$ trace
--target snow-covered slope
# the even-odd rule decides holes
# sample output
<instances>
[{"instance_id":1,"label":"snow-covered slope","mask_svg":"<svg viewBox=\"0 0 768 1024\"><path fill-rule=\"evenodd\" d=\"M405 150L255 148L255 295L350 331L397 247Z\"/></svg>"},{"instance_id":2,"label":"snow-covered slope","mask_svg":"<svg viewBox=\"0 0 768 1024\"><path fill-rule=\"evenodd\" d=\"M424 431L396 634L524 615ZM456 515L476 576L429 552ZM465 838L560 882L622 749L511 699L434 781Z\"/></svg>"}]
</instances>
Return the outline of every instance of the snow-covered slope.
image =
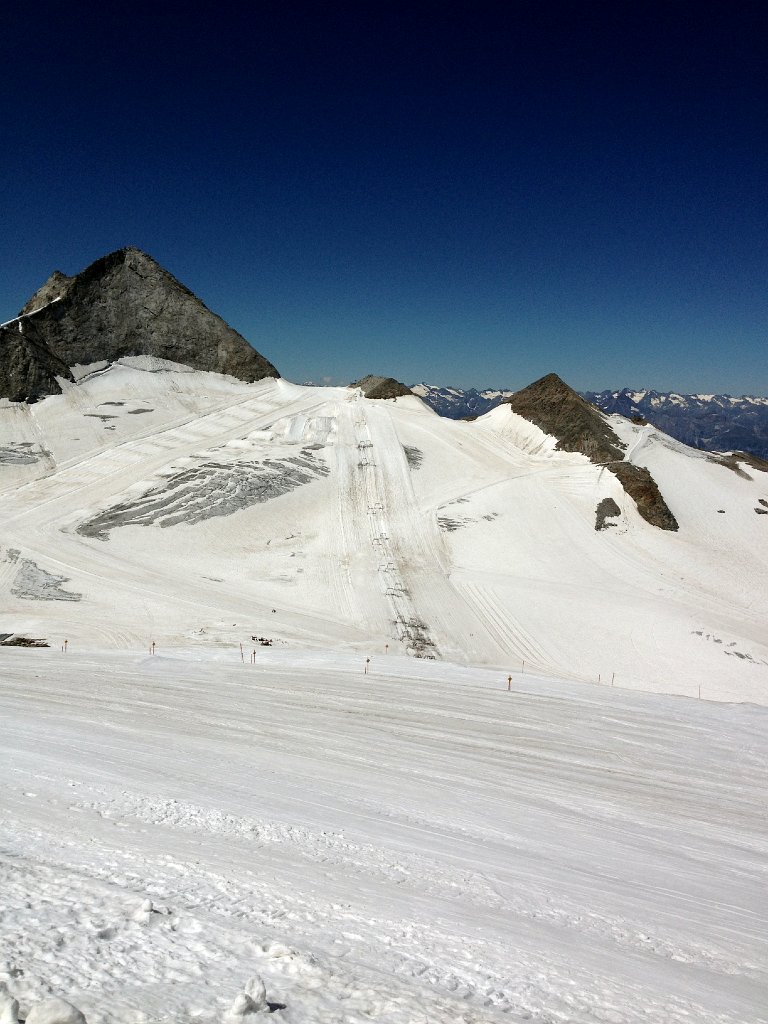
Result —
<instances>
[{"instance_id":1,"label":"snow-covered slope","mask_svg":"<svg viewBox=\"0 0 768 1024\"><path fill-rule=\"evenodd\" d=\"M556 449L555 439L503 406L472 424L439 419L415 397L371 402L354 390L299 387L275 378L251 384L143 357L77 369L61 394L33 405L0 405L0 633L48 640L49 649L0 648L0 1020L39 1019L50 996L69 1000L94 1024L223 1024L273 1017L285 1024L494 1024L529 1021L581 1024L754 1024L767 1019L766 834L768 659L764 620L768 585L768 477L748 466L718 464L645 426L611 420L633 463L650 468L681 527L675 534L647 525L608 468ZM616 503L606 529L595 530L596 507Z\"/></svg>"},{"instance_id":2,"label":"snow-covered slope","mask_svg":"<svg viewBox=\"0 0 768 1024\"><path fill-rule=\"evenodd\" d=\"M301 387L270 378L252 385L138 356L92 372L42 403L0 408L0 554L1 632L46 638L52 645L146 649L153 640L164 649L191 642L237 649L257 635L292 648L333 646L362 652L388 644L392 651L530 671L653 690L733 700L768 701L768 649L764 617L768 596L768 476L758 471L736 472L653 431L618 419L632 462L650 466L682 530L670 536L645 524L611 472L576 454L554 451L554 441L503 405L472 424L436 418L416 397L370 402L354 390ZM595 507L609 497L619 509L605 530L595 531Z\"/></svg>"},{"instance_id":3,"label":"snow-covered slope","mask_svg":"<svg viewBox=\"0 0 768 1024\"><path fill-rule=\"evenodd\" d=\"M570 1024L744 1024L764 1021L768 980L765 804L767 711L753 706L731 706L516 675L512 693L500 673L374 653L366 676L359 655L259 649L256 665L198 649L153 657L124 651L7 651L0 697L2 721L0 975L25 1012L51 994L72 1001L92 1024L219 1023L250 977L261 976L276 1020L291 1024L426 1024L566 1021Z\"/></svg>"}]
</instances>

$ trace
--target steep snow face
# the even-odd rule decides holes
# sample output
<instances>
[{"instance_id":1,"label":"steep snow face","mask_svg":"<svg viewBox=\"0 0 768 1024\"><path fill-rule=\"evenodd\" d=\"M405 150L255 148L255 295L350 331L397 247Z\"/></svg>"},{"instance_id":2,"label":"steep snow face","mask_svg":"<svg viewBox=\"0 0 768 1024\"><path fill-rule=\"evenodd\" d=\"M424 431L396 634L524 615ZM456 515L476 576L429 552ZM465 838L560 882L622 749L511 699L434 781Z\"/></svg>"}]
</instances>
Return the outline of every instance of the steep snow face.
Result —
<instances>
[{"instance_id":1,"label":"steep snow face","mask_svg":"<svg viewBox=\"0 0 768 1024\"><path fill-rule=\"evenodd\" d=\"M151 644L237 650L256 636L288 650L328 647L365 653L373 646L417 657L559 675L585 681L614 678L622 686L728 700L768 702L768 657L763 610L768 604L768 476L750 467L738 474L644 426L616 420L630 462L649 468L682 528L672 537L646 525L612 473L580 455L555 451L555 440L505 406L470 424L438 418L415 396L373 403L351 389L301 387L273 378L250 384L143 357L80 370L78 385L63 381L63 393L32 406L0 408L0 632L83 648L146 649ZM598 507L620 510L598 522Z\"/></svg>"},{"instance_id":2,"label":"steep snow face","mask_svg":"<svg viewBox=\"0 0 768 1024\"><path fill-rule=\"evenodd\" d=\"M397 657L380 647L363 656L259 647L255 665L232 651L195 648L147 655L111 650L2 651L0 789L1 979L27 1020L54 997L75 1005L91 1024L257 1020L318 1024L371 1020L387 1024L497 1024L527 1020L625 1024L742 1024L764 1020L768 974L765 869L766 708L721 705L515 674L507 691L507 674Z\"/></svg>"}]
</instances>

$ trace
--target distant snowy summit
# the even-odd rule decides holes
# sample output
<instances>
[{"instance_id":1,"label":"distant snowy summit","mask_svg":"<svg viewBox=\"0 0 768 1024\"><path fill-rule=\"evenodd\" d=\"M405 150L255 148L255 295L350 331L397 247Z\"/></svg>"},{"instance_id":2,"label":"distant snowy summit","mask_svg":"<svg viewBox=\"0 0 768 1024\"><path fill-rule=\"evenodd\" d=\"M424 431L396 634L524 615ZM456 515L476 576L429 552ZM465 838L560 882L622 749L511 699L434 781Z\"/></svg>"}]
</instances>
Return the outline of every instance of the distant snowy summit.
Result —
<instances>
[{"instance_id":1,"label":"distant snowy summit","mask_svg":"<svg viewBox=\"0 0 768 1024\"><path fill-rule=\"evenodd\" d=\"M249 382L280 375L274 366L149 255L135 248L123 248L97 260L79 274L69 277L56 270L24 306L18 317L0 326L0 396L16 401L33 401L62 391L57 377L72 381L71 368L100 362L111 363L128 356L149 356L233 376Z\"/></svg>"},{"instance_id":2,"label":"distant snowy summit","mask_svg":"<svg viewBox=\"0 0 768 1024\"><path fill-rule=\"evenodd\" d=\"M586 392L585 397L604 412L634 418L640 417L666 433L692 447L712 451L744 451L763 459L768 459L768 398L751 396L735 397L727 395L688 395L626 388L620 391Z\"/></svg>"},{"instance_id":3,"label":"distant snowy summit","mask_svg":"<svg viewBox=\"0 0 768 1024\"><path fill-rule=\"evenodd\" d=\"M626 388L620 391L580 392L581 396L607 414L619 414L631 419L639 417L678 440L694 448L716 452L743 451L763 459L768 459L768 398L751 396L737 397L726 395L689 395ZM481 391L421 383L410 389L440 415L453 419L463 419L482 415L509 399L515 392L504 389L488 389Z\"/></svg>"},{"instance_id":4,"label":"distant snowy summit","mask_svg":"<svg viewBox=\"0 0 768 1024\"><path fill-rule=\"evenodd\" d=\"M481 391L474 389L463 389L451 387L443 387L422 382L411 387L412 392L423 400L438 414L453 419L461 419L480 416L491 410L514 393L510 390L489 389Z\"/></svg>"}]
</instances>

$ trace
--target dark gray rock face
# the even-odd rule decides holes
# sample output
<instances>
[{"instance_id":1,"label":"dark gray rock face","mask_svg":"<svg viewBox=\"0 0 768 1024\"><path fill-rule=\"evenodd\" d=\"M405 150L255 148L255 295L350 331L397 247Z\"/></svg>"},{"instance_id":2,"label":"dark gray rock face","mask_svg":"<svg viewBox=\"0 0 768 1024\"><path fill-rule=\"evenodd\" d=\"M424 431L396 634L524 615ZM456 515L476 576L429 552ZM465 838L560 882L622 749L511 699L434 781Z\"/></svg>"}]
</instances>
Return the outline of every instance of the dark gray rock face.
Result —
<instances>
[{"instance_id":1,"label":"dark gray rock face","mask_svg":"<svg viewBox=\"0 0 768 1024\"><path fill-rule=\"evenodd\" d=\"M620 414L637 422L640 418L689 446L710 451L745 451L764 459L768 458L768 398L751 396L735 397L724 395L691 395L644 390L640 391L625 388L621 391L581 392L581 396L607 414ZM412 390L439 415L454 419L469 419L481 415L510 398L512 391L447 388L422 383L413 386Z\"/></svg>"},{"instance_id":2,"label":"dark gray rock face","mask_svg":"<svg viewBox=\"0 0 768 1024\"><path fill-rule=\"evenodd\" d=\"M105 360L112 362L124 356L148 355L181 363L197 369L228 374L249 382L279 375L277 370L243 338L149 256L134 248L124 248L101 258L71 279L57 271L26 304L25 331L33 326L36 338L49 351L47 362L63 368ZM36 395L58 393L58 385L35 378ZM8 396L30 390L29 385L5 384L0 394ZM47 364L40 354L39 362Z\"/></svg>"},{"instance_id":3,"label":"dark gray rock face","mask_svg":"<svg viewBox=\"0 0 768 1024\"><path fill-rule=\"evenodd\" d=\"M45 338L30 319L25 318L0 329L0 397L5 397L17 402L34 402L47 395L60 394L61 390L56 375L72 381L69 366L53 354L45 342Z\"/></svg>"},{"instance_id":4,"label":"dark gray rock face","mask_svg":"<svg viewBox=\"0 0 768 1024\"><path fill-rule=\"evenodd\" d=\"M408 387L393 378L373 375L369 375L349 386L361 388L365 397L372 399L390 399L402 396L409 396L413 394Z\"/></svg>"},{"instance_id":5,"label":"dark gray rock face","mask_svg":"<svg viewBox=\"0 0 768 1024\"><path fill-rule=\"evenodd\" d=\"M69 285L74 280L56 269L51 276L34 294L23 307L20 315L26 315L63 296Z\"/></svg>"}]
</instances>

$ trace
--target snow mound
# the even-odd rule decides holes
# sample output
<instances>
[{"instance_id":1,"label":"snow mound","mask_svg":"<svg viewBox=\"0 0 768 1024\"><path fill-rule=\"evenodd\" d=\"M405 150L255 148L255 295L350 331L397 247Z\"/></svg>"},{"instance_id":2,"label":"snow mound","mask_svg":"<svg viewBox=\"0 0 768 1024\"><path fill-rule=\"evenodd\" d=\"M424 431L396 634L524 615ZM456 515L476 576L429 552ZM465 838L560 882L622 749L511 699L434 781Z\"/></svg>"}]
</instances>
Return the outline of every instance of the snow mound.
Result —
<instances>
[{"instance_id":1,"label":"snow mound","mask_svg":"<svg viewBox=\"0 0 768 1024\"><path fill-rule=\"evenodd\" d=\"M134 921L140 924L148 924L154 911L153 903L151 899L145 899L132 916Z\"/></svg>"},{"instance_id":2,"label":"snow mound","mask_svg":"<svg viewBox=\"0 0 768 1024\"><path fill-rule=\"evenodd\" d=\"M81 1011L67 1001L57 998L51 998L33 1007L26 1019L26 1024L86 1024L86 1019Z\"/></svg>"},{"instance_id":3,"label":"snow mound","mask_svg":"<svg viewBox=\"0 0 768 1024\"><path fill-rule=\"evenodd\" d=\"M18 1000L12 997L4 989L0 988L0 1024L18 1024L18 1019L19 1005Z\"/></svg>"},{"instance_id":4,"label":"snow mound","mask_svg":"<svg viewBox=\"0 0 768 1024\"><path fill-rule=\"evenodd\" d=\"M254 975L246 984L243 990L237 994L226 1016L227 1021L237 1021L267 1009L266 988L264 981L260 976Z\"/></svg>"}]
</instances>

